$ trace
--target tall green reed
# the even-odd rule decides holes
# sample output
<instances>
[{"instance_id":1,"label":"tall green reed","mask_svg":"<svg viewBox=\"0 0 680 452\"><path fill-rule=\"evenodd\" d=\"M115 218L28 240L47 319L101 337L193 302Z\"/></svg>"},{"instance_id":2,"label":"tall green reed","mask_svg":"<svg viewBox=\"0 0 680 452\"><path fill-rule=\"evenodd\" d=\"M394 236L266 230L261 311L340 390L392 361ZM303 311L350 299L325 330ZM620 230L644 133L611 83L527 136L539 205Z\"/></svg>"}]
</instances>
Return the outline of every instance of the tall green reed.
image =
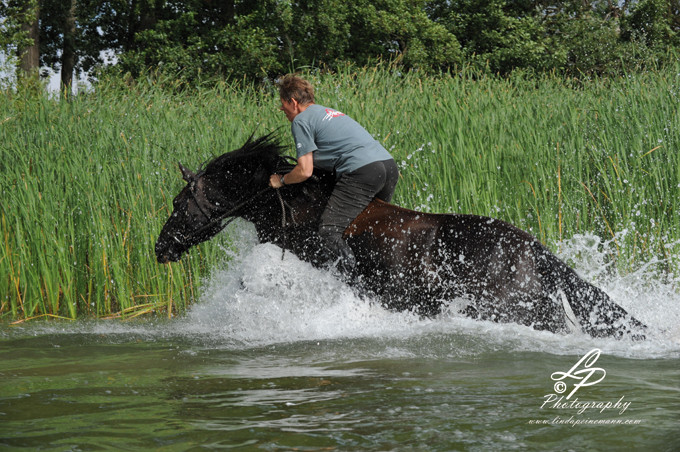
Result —
<instances>
[{"instance_id":1,"label":"tall green reed","mask_svg":"<svg viewBox=\"0 0 680 452\"><path fill-rule=\"evenodd\" d=\"M391 151L403 171L394 201L404 206L429 211L492 215L528 230L552 247L577 234L592 233L615 242L617 253L611 259L624 269L658 258L663 271L677 270L680 247L679 215L680 175L678 99L680 65L670 70L638 74L621 79L575 82L554 77L497 79L473 74L420 78L416 73L402 74L385 67L347 68L333 74L307 73L317 89L317 102L342 110L354 117ZM171 200L184 184L175 166L178 161L195 168L214 156L238 147L252 134L261 135L278 129L284 143L290 144L287 121L278 110L278 98L273 88L255 88L235 83L185 89L168 79L150 78L135 82L114 78L100 82L93 93L81 94L69 102L8 92L0 106L0 189L3 199L0 215L0 316L27 318L38 316L133 316L152 311L173 315L199 296L201 278L227 258L223 248L230 246L228 233L197 247L179 263L164 266L156 264L152 246L171 209Z\"/></svg>"},{"instance_id":2,"label":"tall green reed","mask_svg":"<svg viewBox=\"0 0 680 452\"><path fill-rule=\"evenodd\" d=\"M397 194L397 203L432 211L451 211L499 217L530 231L551 246L559 246L559 241L580 233L592 233L613 241L617 252L612 258L621 269L629 269L643 261L661 258L660 268L668 272L677 268L680 179L678 175L680 134L678 110L678 88L680 84L680 65L663 71L642 73L619 79L596 79L585 83L548 76L533 78L518 76L505 80L486 77L447 77L424 79L407 76L394 85L388 77L376 77L376 83L386 85L356 90L357 99L347 102L347 107L378 131L402 164L403 183Z\"/></svg>"}]
</instances>

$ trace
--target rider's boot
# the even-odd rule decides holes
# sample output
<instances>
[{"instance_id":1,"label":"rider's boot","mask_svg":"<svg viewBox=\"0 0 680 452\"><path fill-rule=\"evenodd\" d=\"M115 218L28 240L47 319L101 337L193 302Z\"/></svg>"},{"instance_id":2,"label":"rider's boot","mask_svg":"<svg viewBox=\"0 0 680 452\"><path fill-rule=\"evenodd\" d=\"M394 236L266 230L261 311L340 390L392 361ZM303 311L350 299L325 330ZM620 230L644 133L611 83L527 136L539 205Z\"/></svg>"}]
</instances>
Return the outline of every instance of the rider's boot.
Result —
<instances>
[{"instance_id":1,"label":"rider's boot","mask_svg":"<svg viewBox=\"0 0 680 452\"><path fill-rule=\"evenodd\" d=\"M354 277L356 266L356 259L352 250L343 238L341 234L322 234L322 242L325 247L326 257L326 265L337 268L345 277L352 278Z\"/></svg>"}]
</instances>

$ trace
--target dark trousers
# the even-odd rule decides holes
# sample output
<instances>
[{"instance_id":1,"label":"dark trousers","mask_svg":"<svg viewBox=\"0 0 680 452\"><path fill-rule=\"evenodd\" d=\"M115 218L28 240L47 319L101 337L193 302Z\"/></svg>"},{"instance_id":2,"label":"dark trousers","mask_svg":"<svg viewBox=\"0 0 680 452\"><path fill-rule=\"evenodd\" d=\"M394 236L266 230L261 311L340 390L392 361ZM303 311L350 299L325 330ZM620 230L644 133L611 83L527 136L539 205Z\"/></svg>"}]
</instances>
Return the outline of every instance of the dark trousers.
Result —
<instances>
[{"instance_id":1,"label":"dark trousers","mask_svg":"<svg viewBox=\"0 0 680 452\"><path fill-rule=\"evenodd\" d=\"M353 254L342 238L342 234L347 227L366 207L375 197L387 202L391 201L399 176L398 168L394 159L371 163L351 172L343 174L336 183L327 205L321 217L319 233L330 254L329 259L343 258L352 260L348 265L353 266Z\"/></svg>"}]
</instances>

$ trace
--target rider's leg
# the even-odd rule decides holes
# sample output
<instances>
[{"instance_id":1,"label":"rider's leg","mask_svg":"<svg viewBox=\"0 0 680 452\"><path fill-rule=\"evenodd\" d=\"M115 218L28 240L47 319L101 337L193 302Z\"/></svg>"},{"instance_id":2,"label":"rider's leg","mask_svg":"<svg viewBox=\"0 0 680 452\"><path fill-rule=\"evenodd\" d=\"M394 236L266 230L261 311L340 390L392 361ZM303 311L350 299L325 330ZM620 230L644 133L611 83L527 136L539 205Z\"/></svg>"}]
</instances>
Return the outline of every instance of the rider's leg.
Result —
<instances>
[{"instance_id":1,"label":"rider's leg","mask_svg":"<svg viewBox=\"0 0 680 452\"><path fill-rule=\"evenodd\" d=\"M376 193L375 197L386 202L391 202L392 197L394 193L396 185L398 181L399 177L399 170L397 165L394 160L388 160L379 163L382 163L385 169L385 181L381 190Z\"/></svg>"},{"instance_id":2,"label":"rider's leg","mask_svg":"<svg viewBox=\"0 0 680 452\"><path fill-rule=\"evenodd\" d=\"M319 232L327 251L327 260L331 263L337 262L343 270L350 270L354 268L356 262L353 252L342 237L345 229L365 208L378 193L385 191L390 198L397 180L392 176L387 187L388 175L391 171L386 171L385 162L374 162L355 171L342 175L336 184L326 207L322 215Z\"/></svg>"}]
</instances>

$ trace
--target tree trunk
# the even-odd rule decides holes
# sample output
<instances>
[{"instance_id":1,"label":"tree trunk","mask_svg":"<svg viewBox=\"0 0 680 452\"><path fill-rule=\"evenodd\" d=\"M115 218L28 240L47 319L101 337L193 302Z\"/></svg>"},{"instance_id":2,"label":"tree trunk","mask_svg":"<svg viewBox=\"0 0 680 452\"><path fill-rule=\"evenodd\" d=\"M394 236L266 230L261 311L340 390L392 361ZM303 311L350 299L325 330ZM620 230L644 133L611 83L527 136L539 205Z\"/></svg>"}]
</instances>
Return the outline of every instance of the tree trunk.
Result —
<instances>
[{"instance_id":1,"label":"tree trunk","mask_svg":"<svg viewBox=\"0 0 680 452\"><path fill-rule=\"evenodd\" d=\"M24 75L29 76L38 72L40 63L39 38L39 7L35 5L35 9L31 16L34 19L29 23L22 24L22 31L28 32L28 36L32 41L32 45L18 49L18 55L20 62L19 67L23 74Z\"/></svg>"},{"instance_id":2,"label":"tree trunk","mask_svg":"<svg viewBox=\"0 0 680 452\"><path fill-rule=\"evenodd\" d=\"M71 93L73 76L76 60L76 47L75 43L76 33L76 26L75 17L77 0L70 0L70 6L64 21L64 34L61 64L61 89L66 97Z\"/></svg>"},{"instance_id":3,"label":"tree trunk","mask_svg":"<svg viewBox=\"0 0 680 452\"><path fill-rule=\"evenodd\" d=\"M123 42L123 51L136 50L137 44L135 41L135 37L138 32L154 28L157 22L156 8L156 0L132 0L129 7L128 16L127 32Z\"/></svg>"}]
</instances>

